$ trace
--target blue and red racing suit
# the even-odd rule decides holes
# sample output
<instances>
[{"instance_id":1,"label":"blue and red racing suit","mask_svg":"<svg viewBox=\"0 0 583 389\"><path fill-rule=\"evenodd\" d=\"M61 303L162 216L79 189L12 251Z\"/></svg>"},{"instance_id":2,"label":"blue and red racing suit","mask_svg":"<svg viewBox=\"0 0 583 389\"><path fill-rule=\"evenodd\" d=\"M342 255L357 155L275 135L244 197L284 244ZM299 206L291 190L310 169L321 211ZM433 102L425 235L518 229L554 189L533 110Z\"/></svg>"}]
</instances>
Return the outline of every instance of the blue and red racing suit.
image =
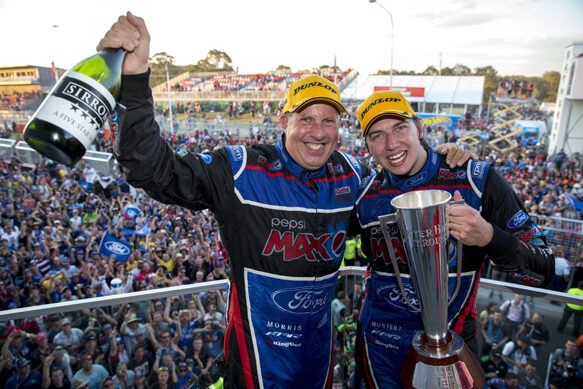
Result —
<instances>
[{"instance_id":1,"label":"blue and red racing suit","mask_svg":"<svg viewBox=\"0 0 583 389\"><path fill-rule=\"evenodd\" d=\"M481 271L486 257L492 260L498 269L507 272L514 281L530 286L544 286L551 282L554 274L554 258L540 230L530 219L524 207L511 187L498 172L485 162L468 161L462 168L450 169L442 157L429 148L428 160L423 169L413 176L401 177L395 176L384 170L375 177L367 191L357 202L356 211L362 232L362 248L369 262L366 279L366 295L359 319L359 334L357 338L356 357L359 372L368 388L399 388L401 371L410 347L414 332L423 328L420 314L411 311L401 295L395 276L386 243L377 216L396 212L389 202L396 196L413 190L439 189L453 194L456 190L460 192L466 203L475 209L494 227L494 235L491 243L484 247L463 246L462 279L459 293L448 309L448 322L450 329L461 335L470 349L477 355L476 324L476 299ZM391 243L395 250L404 287L411 302L417 303L397 225L391 226ZM455 240L451 238L450 246L449 297L453 295L456 283L457 251Z\"/></svg>"},{"instance_id":2,"label":"blue and red racing suit","mask_svg":"<svg viewBox=\"0 0 583 389\"><path fill-rule=\"evenodd\" d=\"M129 183L144 190L157 201L177 204L193 210L210 209L218 220L222 241L229 254L231 269L227 328L225 336L225 388L331 388L333 346L333 324L331 306L351 214L356 200L372 176L370 169L364 168L353 158L336 150L325 165L317 171L307 171L293 161L281 141L275 145L257 145L252 147L230 146L197 155L182 151L175 153L162 139L153 114L153 105L147 74L123 77L120 103L126 108L120 113L121 125L114 143L115 152Z\"/></svg>"}]
</instances>

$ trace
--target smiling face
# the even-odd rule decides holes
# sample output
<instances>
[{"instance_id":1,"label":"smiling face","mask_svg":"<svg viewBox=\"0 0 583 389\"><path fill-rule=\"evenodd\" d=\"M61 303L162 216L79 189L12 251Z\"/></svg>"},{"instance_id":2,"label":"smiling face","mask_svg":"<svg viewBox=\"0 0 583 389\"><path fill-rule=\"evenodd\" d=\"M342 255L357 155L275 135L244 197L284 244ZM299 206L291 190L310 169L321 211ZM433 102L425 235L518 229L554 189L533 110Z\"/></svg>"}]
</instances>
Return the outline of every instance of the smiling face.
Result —
<instances>
[{"instance_id":1,"label":"smiling face","mask_svg":"<svg viewBox=\"0 0 583 389\"><path fill-rule=\"evenodd\" d=\"M366 143L371 154L380 165L387 170L396 175L403 176L409 176L414 174L421 170L427 159L427 153L420 141L422 134L416 125L413 119L405 119L391 116L387 116L375 122L369 129L366 136Z\"/></svg>"},{"instance_id":2,"label":"smiling face","mask_svg":"<svg viewBox=\"0 0 583 389\"><path fill-rule=\"evenodd\" d=\"M307 170L316 170L322 167L331 155L337 143L338 137L338 125L339 119L337 110L330 105L323 103L314 103L298 112L281 116L281 122L286 134L285 139L285 145L286 149L295 162Z\"/></svg>"}]
</instances>

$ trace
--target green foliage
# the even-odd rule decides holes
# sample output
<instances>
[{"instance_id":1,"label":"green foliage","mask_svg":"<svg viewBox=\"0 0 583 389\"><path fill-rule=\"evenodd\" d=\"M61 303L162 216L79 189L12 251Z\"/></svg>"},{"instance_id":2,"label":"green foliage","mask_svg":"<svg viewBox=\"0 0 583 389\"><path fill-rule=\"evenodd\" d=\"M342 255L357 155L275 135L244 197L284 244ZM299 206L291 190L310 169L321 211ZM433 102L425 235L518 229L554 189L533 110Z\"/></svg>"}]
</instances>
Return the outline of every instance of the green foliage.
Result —
<instances>
[{"instance_id":1,"label":"green foliage","mask_svg":"<svg viewBox=\"0 0 583 389\"><path fill-rule=\"evenodd\" d=\"M438 75L439 73L439 72L434 66L430 65L420 74L425 75Z\"/></svg>"},{"instance_id":2,"label":"green foliage","mask_svg":"<svg viewBox=\"0 0 583 389\"><path fill-rule=\"evenodd\" d=\"M498 87L500 79L496 70L491 66L487 66L485 67L479 67L474 69L474 75L483 76L485 77L484 85L483 98L483 104L487 104L489 100L491 95L496 94Z\"/></svg>"},{"instance_id":3,"label":"green foliage","mask_svg":"<svg viewBox=\"0 0 583 389\"><path fill-rule=\"evenodd\" d=\"M208 52L206 58L199 60L196 65L197 71L205 72L212 71L233 71L232 60L228 54L224 52L219 50L213 49Z\"/></svg>"},{"instance_id":4,"label":"green foliage","mask_svg":"<svg viewBox=\"0 0 583 389\"><path fill-rule=\"evenodd\" d=\"M546 95L540 99L541 101L548 102L556 102L557 96L560 80L560 73L557 71L548 71L543 74L542 79L543 80L549 83L548 91Z\"/></svg>"}]
</instances>

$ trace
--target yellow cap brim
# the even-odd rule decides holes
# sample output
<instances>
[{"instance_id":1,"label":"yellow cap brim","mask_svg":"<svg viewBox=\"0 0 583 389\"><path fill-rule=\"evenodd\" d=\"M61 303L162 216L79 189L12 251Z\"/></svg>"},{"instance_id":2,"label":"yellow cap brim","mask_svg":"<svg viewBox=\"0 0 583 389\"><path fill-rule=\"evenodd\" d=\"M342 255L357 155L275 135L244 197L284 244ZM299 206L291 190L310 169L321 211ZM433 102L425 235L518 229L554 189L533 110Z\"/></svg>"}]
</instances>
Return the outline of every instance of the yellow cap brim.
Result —
<instances>
[{"instance_id":1,"label":"yellow cap brim","mask_svg":"<svg viewBox=\"0 0 583 389\"><path fill-rule=\"evenodd\" d=\"M379 120L386 117L396 116L405 119L409 119L413 118L413 115L408 112L399 111L393 110L385 110L387 111L382 111L376 114L375 115L368 123L365 128L363 132L363 135L365 138L371 126Z\"/></svg>"},{"instance_id":2,"label":"yellow cap brim","mask_svg":"<svg viewBox=\"0 0 583 389\"><path fill-rule=\"evenodd\" d=\"M284 112L295 112L299 111L309 104L319 102L326 103L333 106L339 113L344 113L346 110L344 106L336 101L336 100L320 96L309 98L303 100L294 107Z\"/></svg>"}]
</instances>

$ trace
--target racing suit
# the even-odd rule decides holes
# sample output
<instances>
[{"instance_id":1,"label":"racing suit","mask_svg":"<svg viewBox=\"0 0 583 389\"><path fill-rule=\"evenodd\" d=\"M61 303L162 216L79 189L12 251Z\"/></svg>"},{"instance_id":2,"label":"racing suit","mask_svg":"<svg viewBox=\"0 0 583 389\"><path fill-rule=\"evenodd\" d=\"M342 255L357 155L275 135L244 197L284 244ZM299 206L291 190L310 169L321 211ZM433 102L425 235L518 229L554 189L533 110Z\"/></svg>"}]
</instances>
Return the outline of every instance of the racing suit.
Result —
<instances>
[{"instance_id":1,"label":"racing suit","mask_svg":"<svg viewBox=\"0 0 583 389\"><path fill-rule=\"evenodd\" d=\"M427 163L417 174L407 177L395 176L384 170L375 177L367 191L357 202L355 209L362 232L362 246L369 263L366 276L366 297L359 319L359 335L357 339L356 357L358 368L368 388L400 388L400 374L410 347L414 332L423 328L420 314L411 311L401 296L386 243L377 216L396 212L389 202L395 197L408 191L432 189L444 190L452 194L458 189L466 204L481 212L482 217L493 225L494 233L492 241L486 247L462 246L462 279L459 293L448 309L448 320L449 328L462 336L470 350L477 354L476 325L476 300L481 271L486 256L491 259L498 269L505 271L517 282L530 286L544 286L552 282L554 270L554 258L540 230L530 219L524 207L510 186L499 173L486 162L469 161L461 167L452 170L441 156L429 148ZM413 304L417 303L397 225L390 226L391 241L407 295ZM448 287L450 299L456 287L457 245L454 239L450 237L449 258L450 262Z\"/></svg>"},{"instance_id":2,"label":"racing suit","mask_svg":"<svg viewBox=\"0 0 583 389\"><path fill-rule=\"evenodd\" d=\"M222 242L229 253L231 270L224 352L225 358L225 388L331 388L333 346L333 325L331 305L351 214L356 200L373 173L345 153L335 151L325 165L317 171L307 171L293 161L280 140L276 145L258 145L251 147L229 146L203 154L194 154L184 151L174 152L162 139L153 114L153 103L147 74L123 77L121 98L120 127L114 143L114 151L129 183L144 190L153 198L164 203L173 203L194 210L210 209L218 220Z\"/></svg>"}]
</instances>

